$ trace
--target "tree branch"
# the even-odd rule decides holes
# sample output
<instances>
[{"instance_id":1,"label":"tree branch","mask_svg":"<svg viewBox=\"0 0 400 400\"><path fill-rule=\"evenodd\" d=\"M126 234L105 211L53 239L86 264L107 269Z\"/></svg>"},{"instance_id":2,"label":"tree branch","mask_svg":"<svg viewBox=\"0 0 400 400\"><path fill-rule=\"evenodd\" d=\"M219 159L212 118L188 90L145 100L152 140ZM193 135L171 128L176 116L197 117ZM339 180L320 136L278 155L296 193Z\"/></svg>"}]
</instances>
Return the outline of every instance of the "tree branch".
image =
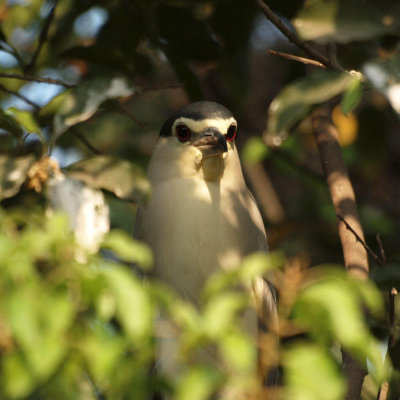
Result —
<instances>
[{"instance_id":1,"label":"tree branch","mask_svg":"<svg viewBox=\"0 0 400 400\"><path fill-rule=\"evenodd\" d=\"M331 120L331 107L327 104L316 108L312 114L312 128L318 147L323 171L326 178L332 201L336 214L345 217L349 224L339 224L338 229L343 252L345 266L350 275L359 279L367 279L369 270L367 252L365 248L361 243L365 243L364 237L356 205L355 195L342 156L337 131ZM343 371L348 383L348 389L345 400L359 400L364 379L367 373L366 362L361 365L346 351L342 349L343 361ZM346 226L352 226L351 232ZM354 241L354 234L359 240Z\"/></svg>"},{"instance_id":2,"label":"tree branch","mask_svg":"<svg viewBox=\"0 0 400 400\"><path fill-rule=\"evenodd\" d=\"M367 244L357 233L351 226L341 215L337 215L337 218L345 224L346 228L347 229L351 232L352 232L358 242L361 243L364 248L371 256L377 264L380 267L384 267L384 263L383 262L380 258Z\"/></svg>"},{"instance_id":3,"label":"tree branch","mask_svg":"<svg viewBox=\"0 0 400 400\"><path fill-rule=\"evenodd\" d=\"M42 29L40 33L38 45L35 51L29 64L24 67L24 72L27 72L31 70L34 66L42 48L47 39L49 28L54 17L55 9L59 0L54 0L54 3L49 12L43 24Z\"/></svg>"},{"instance_id":4,"label":"tree branch","mask_svg":"<svg viewBox=\"0 0 400 400\"><path fill-rule=\"evenodd\" d=\"M36 110L40 110L41 107L37 104L26 97L22 95L17 92L11 90L0 84L0 91L2 91L6 93L14 96L22 100L33 107Z\"/></svg>"},{"instance_id":5,"label":"tree branch","mask_svg":"<svg viewBox=\"0 0 400 400\"><path fill-rule=\"evenodd\" d=\"M57 79L49 78L45 78L32 76L24 75L13 74L0 72L0 78L16 79L21 80L35 82L52 84L61 85L67 88L75 87L77 85L67 83L63 81Z\"/></svg>"},{"instance_id":6,"label":"tree branch","mask_svg":"<svg viewBox=\"0 0 400 400\"><path fill-rule=\"evenodd\" d=\"M318 61L329 69L343 71L343 69L334 61L325 56L309 44L299 38L297 34L287 27L287 26L269 7L263 0L254 0L257 5L264 14L268 20L270 20L282 33L289 41L296 45L312 58Z\"/></svg>"}]
</instances>

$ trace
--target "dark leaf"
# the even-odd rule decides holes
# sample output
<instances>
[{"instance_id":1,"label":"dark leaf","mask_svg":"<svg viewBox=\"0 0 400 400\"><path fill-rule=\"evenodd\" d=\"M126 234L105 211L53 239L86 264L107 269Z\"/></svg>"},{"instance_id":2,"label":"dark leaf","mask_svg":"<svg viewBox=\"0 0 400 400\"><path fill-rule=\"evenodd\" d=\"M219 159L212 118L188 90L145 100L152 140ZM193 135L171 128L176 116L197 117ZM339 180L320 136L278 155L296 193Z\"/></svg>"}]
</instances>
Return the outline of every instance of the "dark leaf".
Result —
<instances>
[{"instance_id":1,"label":"dark leaf","mask_svg":"<svg viewBox=\"0 0 400 400\"><path fill-rule=\"evenodd\" d=\"M400 21L400 15L390 8L382 4L377 5L370 2L363 2L355 0L329 0L327 1L319 1L313 2L302 10L293 21L294 26L301 37L306 40L314 40L321 43L336 42L346 43L352 41L371 39L378 36L394 31L398 28Z\"/></svg>"},{"instance_id":2,"label":"dark leaf","mask_svg":"<svg viewBox=\"0 0 400 400\"><path fill-rule=\"evenodd\" d=\"M67 168L68 175L84 182L90 186L107 190L113 193L118 197L122 199L135 202L139 204L147 203L150 193L150 185L141 170L128 161L114 157L105 155L99 155L76 163L71 165Z\"/></svg>"}]
</instances>

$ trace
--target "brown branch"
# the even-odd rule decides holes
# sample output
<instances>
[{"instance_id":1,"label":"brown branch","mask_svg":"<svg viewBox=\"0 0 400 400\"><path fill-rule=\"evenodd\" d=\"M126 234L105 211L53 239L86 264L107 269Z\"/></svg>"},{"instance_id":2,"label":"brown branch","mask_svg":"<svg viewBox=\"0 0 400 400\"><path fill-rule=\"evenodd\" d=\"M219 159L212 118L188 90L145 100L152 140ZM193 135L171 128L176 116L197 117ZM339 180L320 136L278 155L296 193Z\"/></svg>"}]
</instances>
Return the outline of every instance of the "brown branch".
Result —
<instances>
[{"instance_id":1,"label":"brown branch","mask_svg":"<svg viewBox=\"0 0 400 400\"><path fill-rule=\"evenodd\" d=\"M378 396L378 400L386 400L388 396L389 386L388 382L383 382L381 385Z\"/></svg>"},{"instance_id":2,"label":"brown branch","mask_svg":"<svg viewBox=\"0 0 400 400\"><path fill-rule=\"evenodd\" d=\"M343 217L357 234L360 239L365 242L363 233L357 209L354 191L348 175L347 170L342 157L340 146L338 142L338 134L336 128L333 124L331 118L331 108L327 105L323 105L316 108L312 114L312 128L318 147L323 171L326 178L331 197L336 214ZM363 279L367 279L369 270L367 253L362 244L354 241L353 233L347 229L345 224L339 224L338 229L343 251L345 265L350 274Z\"/></svg>"},{"instance_id":3,"label":"brown branch","mask_svg":"<svg viewBox=\"0 0 400 400\"><path fill-rule=\"evenodd\" d=\"M77 85L67 83L63 81L57 79L49 78L45 78L32 76L24 75L12 74L0 72L0 78L16 79L21 80L33 82L45 83L52 84L61 85L67 88L71 88Z\"/></svg>"},{"instance_id":4,"label":"brown branch","mask_svg":"<svg viewBox=\"0 0 400 400\"><path fill-rule=\"evenodd\" d=\"M26 103L32 106L36 110L40 110L41 107L37 104L26 97L22 95L17 92L11 90L0 84L0 91L2 91L6 93L14 96L22 100Z\"/></svg>"},{"instance_id":5,"label":"brown branch","mask_svg":"<svg viewBox=\"0 0 400 400\"><path fill-rule=\"evenodd\" d=\"M326 178L332 201L336 214L345 217L352 230L348 230L346 224L338 224L339 237L342 245L345 266L349 274L356 278L364 280L368 278L369 269L367 251L361 243L365 241L356 205L355 195L342 156L337 131L331 120L331 108L328 104L317 107L312 114L312 128L318 147L323 171ZM362 365L357 361L346 351L342 349L343 361L343 373L348 383L348 388L345 400L359 400L364 379L367 374L366 360ZM361 241L354 241L354 232Z\"/></svg>"},{"instance_id":6,"label":"brown branch","mask_svg":"<svg viewBox=\"0 0 400 400\"><path fill-rule=\"evenodd\" d=\"M296 33L292 30L270 9L268 5L263 2L263 0L254 0L257 5L264 14L268 20L270 20L283 34L289 41L296 45L301 49L313 59L318 61L329 69L343 71L343 69L334 61L325 56L313 47L308 43L300 39Z\"/></svg>"},{"instance_id":7,"label":"brown branch","mask_svg":"<svg viewBox=\"0 0 400 400\"><path fill-rule=\"evenodd\" d=\"M345 224L346 228L347 229L353 234L358 242L361 243L364 248L371 256L379 267L384 267L384 264L380 258L368 245L357 233L351 226L341 215L337 215L337 218Z\"/></svg>"},{"instance_id":8,"label":"brown branch","mask_svg":"<svg viewBox=\"0 0 400 400\"><path fill-rule=\"evenodd\" d=\"M35 51L29 64L27 65L23 68L24 72L27 72L31 70L34 66L42 48L47 39L49 29L51 24L53 20L56 7L59 0L54 0L54 3L49 12L43 24L42 29L40 33L38 45Z\"/></svg>"}]
</instances>

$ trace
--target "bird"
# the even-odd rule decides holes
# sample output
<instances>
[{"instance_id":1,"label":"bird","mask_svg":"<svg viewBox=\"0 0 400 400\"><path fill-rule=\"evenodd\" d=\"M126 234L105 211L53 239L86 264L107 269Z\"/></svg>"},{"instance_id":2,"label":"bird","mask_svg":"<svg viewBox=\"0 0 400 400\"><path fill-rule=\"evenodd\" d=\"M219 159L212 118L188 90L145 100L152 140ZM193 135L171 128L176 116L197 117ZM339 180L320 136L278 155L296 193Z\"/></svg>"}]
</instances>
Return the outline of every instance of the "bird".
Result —
<instances>
[{"instance_id":1,"label":"bird","mask_svg":"<svg viewBox=\"0 0 400 400\"><path fill-rule=\"evenodd\" d=\"M147 243L154 252L153 277L174 289L183 299L199 305L203 288L210 276L219 271L228 271L238 267L245 257L254 252L268 252L266 233L262 217L254 198L246 185L236 145L238 124L231 111L219 103L208 101L198 101L187 105L173 113L162 126L148 165L147 175L152 187L152 196L147 205L138 209L133 237ZM263 305L263 310L272 317L276 318L276 299L272 285L261 277L254 282L251 290ZM168 342L160 352L161 369L173 368L170 360L172 344ZM249 318L248 328L252 335L257 334L259 327L258 318Z\"/></svg>"}]
</instances>

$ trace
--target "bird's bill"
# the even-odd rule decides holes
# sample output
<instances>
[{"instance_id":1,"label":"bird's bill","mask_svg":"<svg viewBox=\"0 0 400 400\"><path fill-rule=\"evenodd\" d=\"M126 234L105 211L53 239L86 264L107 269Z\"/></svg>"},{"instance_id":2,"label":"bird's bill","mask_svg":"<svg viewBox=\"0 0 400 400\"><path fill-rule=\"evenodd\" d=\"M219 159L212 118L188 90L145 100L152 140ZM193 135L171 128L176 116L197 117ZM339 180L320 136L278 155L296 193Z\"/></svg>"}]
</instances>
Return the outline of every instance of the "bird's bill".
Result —
<instances>
[{"instance_id":1,"label":"bird's bill","mask_svg":"<svg viewBox=\"0 0 400 400\"><path fill-rule=\"evenodd\" d=\"M201 151L202 155L202 159L210 158L211 157L218 156L228 151L226 139L222 134L217 131L213 131L210 136L209 130L207 133L201 134L192 142L192 145L196 147Z\"/></svg>"}]
</instances>

